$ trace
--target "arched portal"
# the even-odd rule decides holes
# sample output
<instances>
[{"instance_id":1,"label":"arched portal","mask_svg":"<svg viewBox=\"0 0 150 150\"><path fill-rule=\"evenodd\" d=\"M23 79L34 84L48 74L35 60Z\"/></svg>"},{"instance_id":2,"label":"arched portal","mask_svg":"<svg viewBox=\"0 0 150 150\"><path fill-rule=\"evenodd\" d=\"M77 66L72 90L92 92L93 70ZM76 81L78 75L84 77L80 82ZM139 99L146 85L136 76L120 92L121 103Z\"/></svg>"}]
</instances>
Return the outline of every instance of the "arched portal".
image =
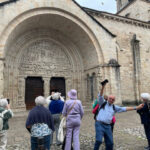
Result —
<instances>
[{"instance_id":1,"label":"arched portal","mask_svg":"<svg viewBox=\"0 0 150 150\"><path fill-rule=\"evenodd\" d=\"M44 83L44 96L47 97L50 91L50 87L49 85L51 78L56 77L63 77L65 80L66 92L72 88L77 89L79 98L84 100L86 96L86 90L84 77L85 75L84 70L97 66L99 63L99 54L94 44L97 43L91 39L87 32L86 33L87 28L85 26L85 29L75 22L69 18L56 14L45 14L37 14L29 17L23 20L13 29L8 38L5 47L5 56L4 79L4 95L12 100L13 107L16 108L21 107L25 107L25 82L28 77L41 77Z\"/></svg>"}]
</instances>

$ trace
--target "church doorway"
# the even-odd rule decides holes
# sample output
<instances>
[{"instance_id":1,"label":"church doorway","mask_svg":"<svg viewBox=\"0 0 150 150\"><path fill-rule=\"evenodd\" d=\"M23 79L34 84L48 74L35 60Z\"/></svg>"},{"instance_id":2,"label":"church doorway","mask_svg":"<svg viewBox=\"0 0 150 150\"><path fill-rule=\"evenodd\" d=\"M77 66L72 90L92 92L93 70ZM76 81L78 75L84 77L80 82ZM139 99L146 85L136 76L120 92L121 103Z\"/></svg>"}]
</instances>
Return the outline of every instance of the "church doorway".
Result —
<instances>
[{"instance_id":1,"label":"church doorway","mask_svg":"<svg viewBox=\"0 0 150 150\"><path fill-rule=\"evenodd\" d=\"M66 92L65 79L62 77L52 77L50 81L50 91L60 92L62 97L63 95L66 99Z\"/></svg>"},{"instance_id":2,"label":"church doorway","mask_svg":"<svg viewBox=\"0 0 150 150\"><path fill-rule=\"evenodd\" d=\"M43 87L44 83L41 77L28 77L26 78L25 93L25 99L26 109L28 110L34 107L35 105L35 99L36 97L42 95L42 97L44 92Z\"/></svg>"}]
</instances>

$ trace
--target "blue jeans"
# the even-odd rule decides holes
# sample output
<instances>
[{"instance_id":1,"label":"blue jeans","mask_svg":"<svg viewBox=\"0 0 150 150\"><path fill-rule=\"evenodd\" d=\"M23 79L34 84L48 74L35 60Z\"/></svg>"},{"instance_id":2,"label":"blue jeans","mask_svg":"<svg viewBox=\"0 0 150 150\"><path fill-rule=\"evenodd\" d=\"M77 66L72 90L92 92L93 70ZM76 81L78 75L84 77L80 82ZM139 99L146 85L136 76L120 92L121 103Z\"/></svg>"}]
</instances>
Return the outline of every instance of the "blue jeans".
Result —
<instances>
[{"instance_id":1,"label":"blue jeans","mask_svg":"<svg viewBox=\"0 0 150 150\"><path fill-rule=\"evenodd\" d=\"M104 136L106 146L106 150L113 150L113 138L112 134L111 125L106 125L101 123L97 121L95 123L96 139L95 146L94 145L94 150L99 150L100 146L102 144L102 140Z\"/></svg>"},{"instance_id":2,"label":"blue jeans","mask_svg":"<svg viewBox=\"0 0 150 150\"><path fill-rule=\"evenodd\" d=\"M48 136L44 136L43 143L45 150L50 150L50 135L46 135ZM32 137L31 135L31 150L37 150L38 146L38 137Z\"/></svg>"},{"instance_id":3,"label":"blue jeans","mask_svg":"<svg viewBox=\"0 0 150 150\"><path fill-rule=\"evenodd\" d=\"M60 121L60 118L61 114L52 114L53 119L54 121L54 125L56 136L56 144L61 144L59 141L57 135L58 137L58 131L61 119ZM54 132L53 134L52 132L51 136L51 140L50 144L54 144L53 141Z\"/></svg>"}]
</instances>

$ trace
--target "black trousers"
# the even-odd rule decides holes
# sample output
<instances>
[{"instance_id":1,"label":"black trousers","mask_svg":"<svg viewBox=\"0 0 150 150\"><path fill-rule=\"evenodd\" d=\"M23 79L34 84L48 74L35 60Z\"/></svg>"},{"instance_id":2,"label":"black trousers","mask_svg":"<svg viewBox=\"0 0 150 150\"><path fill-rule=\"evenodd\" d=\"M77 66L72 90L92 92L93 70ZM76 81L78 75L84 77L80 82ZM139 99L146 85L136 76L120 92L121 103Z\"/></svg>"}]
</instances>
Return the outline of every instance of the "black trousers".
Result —
<instances>
[{"instance_id":1,"label":"black trousers","mask_svg":"<svg viewBox=\"0 0 150 150\"><path fill-rule=\"evenodd\" d=\"M148 144L150 148L150 125L146 124L144 124L144 128L147 140L148 140Z\"/></svg>"}]
</instances>

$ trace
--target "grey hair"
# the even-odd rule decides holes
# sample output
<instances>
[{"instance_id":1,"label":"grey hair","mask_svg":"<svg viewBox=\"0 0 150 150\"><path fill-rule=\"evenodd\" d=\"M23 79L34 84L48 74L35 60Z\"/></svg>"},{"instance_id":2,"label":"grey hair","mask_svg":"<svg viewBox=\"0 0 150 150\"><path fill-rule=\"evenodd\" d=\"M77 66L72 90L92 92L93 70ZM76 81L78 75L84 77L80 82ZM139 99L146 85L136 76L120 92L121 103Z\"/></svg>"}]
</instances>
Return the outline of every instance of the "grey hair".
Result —
<instances>
[{"instance_id":1,"label":"grey hair","mask_svg":"<svg viewBox=\"0 0 150 150\"><path fill-rule=\"evenodd\" d=\"M53 94L52 97L53 100L59 100L60 98L61 93L57 92Z\"/></svg>"},{"instance_id":2,"label":"grey hair","mask_svg":"<svg viewBox=\"0 0 150 150\"><path fill-rule=\"evenodd\" d=\"M6 98L2 98L4 99L0 99L0 106L5 108L8 104L8 102Z\"/></svg>"},{"instance_id":3,"label":"grey hair","mask_svg":"<svg viewBox=\"0 0 150 150\"><path fill-rule=\"evenodd\" d=\"M35 101L36 105L42 105L46 104L46 101L44 97L43 96L39 96L35 98Z\"/></svg>"},{"instance_id":4,"label":"grey hair","mask_svg":"<svg viewBox=\"0 0 150 150\"><path fill-rule=\"evenodd\" d=\"M150 94L148 93L142 93L141 96L142 99L146 100L150 100Z\"/></svg>"}]
</instances>

